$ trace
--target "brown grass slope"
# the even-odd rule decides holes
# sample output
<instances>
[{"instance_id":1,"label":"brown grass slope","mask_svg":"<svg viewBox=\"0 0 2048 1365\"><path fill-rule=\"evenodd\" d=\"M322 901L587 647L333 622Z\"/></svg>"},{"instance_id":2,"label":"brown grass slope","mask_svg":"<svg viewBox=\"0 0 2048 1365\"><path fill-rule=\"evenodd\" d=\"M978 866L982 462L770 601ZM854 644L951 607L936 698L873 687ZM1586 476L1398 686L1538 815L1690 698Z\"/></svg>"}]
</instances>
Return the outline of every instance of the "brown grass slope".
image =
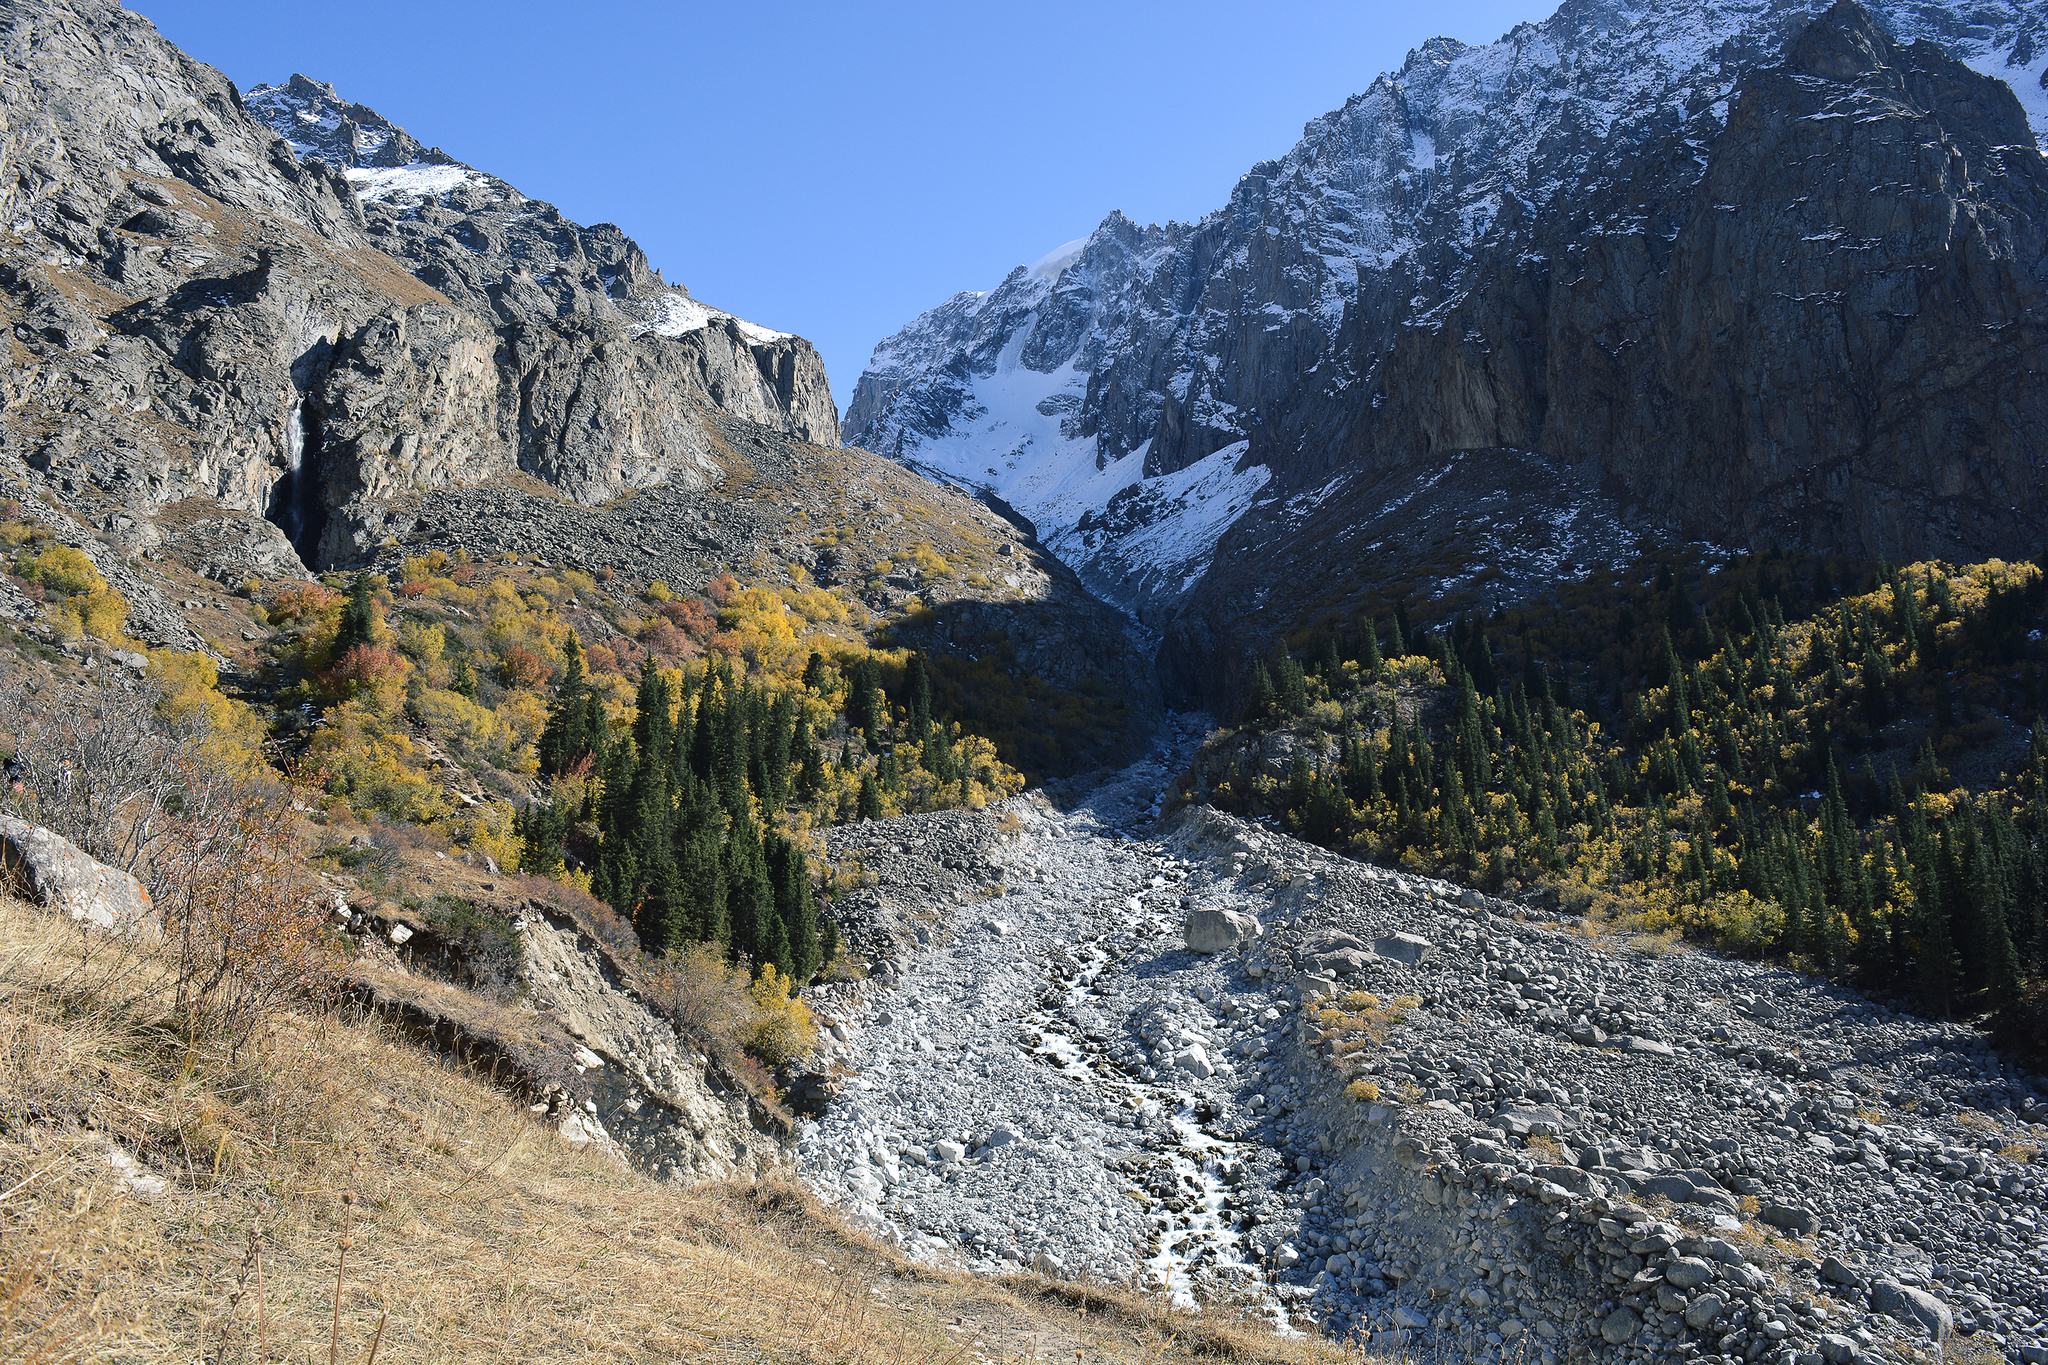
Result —
<instances>
[{"instance_id":1,"label":"brown grass slope","mask_svg":"<svg viewBox=\"0 0 2048 1365\"><path fill-rule=\"evenodd\" d=\"M795 1184L678 1188L654 1183L562 1143L512 1099L461 1068L399 1042L373 1017L298 1012L274 1017L238 1044L182 1036L170 1021L167 965L156 951L80 932L36 907L0 900L0 1362L751 1360L913 1363L987 1359L1327 1361L1337 1353L1315 1340L1275 1338L1245 1324L1179 1315L1119 1293L1022 1278L996 1283L916 1267L839 1224Z\"/></svg>"}]
</instances>

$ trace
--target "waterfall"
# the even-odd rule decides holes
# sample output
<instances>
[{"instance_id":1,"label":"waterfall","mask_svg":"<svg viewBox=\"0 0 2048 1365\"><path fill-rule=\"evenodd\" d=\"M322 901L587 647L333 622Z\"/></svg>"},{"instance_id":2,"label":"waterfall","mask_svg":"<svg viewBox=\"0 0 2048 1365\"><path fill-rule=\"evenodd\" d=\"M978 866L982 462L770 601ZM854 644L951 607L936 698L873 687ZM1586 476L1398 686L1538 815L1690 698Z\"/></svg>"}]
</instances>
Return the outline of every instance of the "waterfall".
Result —
<instances>
[{"instance_id":1,"label":"waterfall","mask_svg":"<svg viewBox=\"0 0 2048 1365\"><path fill-rule=\"evenodd\" d=\"M302 419L303 400L295 399L289 409L285 430L288 461L286 477L295 479L302 467L304 448L304 431Z\"/></svg>"},{"instance_id":2,"label":"waterfall","mask_svg":"<svg viewBox=\"0 0 2048 1365\"><path fill-rule=\"evenodd\" d=\"M281 528L308 566L312 567L325 519L319 485L317 428L310 431L303 398L295 396L288 408L284 433L287 465L272 486L266 518Z\"/></svg>"}]
</instances>

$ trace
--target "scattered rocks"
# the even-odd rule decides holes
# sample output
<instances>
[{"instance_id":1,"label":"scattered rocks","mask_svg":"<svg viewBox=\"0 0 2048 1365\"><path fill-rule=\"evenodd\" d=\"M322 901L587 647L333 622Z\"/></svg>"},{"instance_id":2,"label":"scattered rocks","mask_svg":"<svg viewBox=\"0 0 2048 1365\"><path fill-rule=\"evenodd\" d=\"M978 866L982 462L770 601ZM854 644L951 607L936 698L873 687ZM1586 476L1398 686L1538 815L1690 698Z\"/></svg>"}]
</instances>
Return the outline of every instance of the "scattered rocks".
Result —
<instances>
[{"instance_id":1,"label":"scattered rocks","mask_svg":"<svg viewBox=\"0 0 2048 1365\"><path fill-rule=\"evenodd\" d=\"M1834 1335L1893 1365L1942 1332L2003 1335L2008 1356L2044 1344L2042 1168L2012 1155L2048 1145L2038 1080L2005 1065L1969 1029L1902 1016L1814 978L1694 952L1648 958L1493 901L1469 906L1440 884L1347 861L1199 807L1142 831L1102 811L1143 812L1172 759L1120 776L1064 812L1034 797L985 813L911 817L830 835L880 877L841 921L848 940L876 946L877 975L819 1002L853 1039L831 1044L846 1088L802 1139L802 1168L823 1194L920 1257L993 1271L1056 1255L1069 1275L1152 1285L1188 1302L1231 1301L1386 1346L1445 1347L1496 1337L1538 1365L1573 1359L1718 1358L1820 1365ZM1256 918L1265 933L1214 955L1187 950L1187 905ZM973 932L991 916L947 891L956 864L997 889L1009 935ZM1410 964L1376 949L1401 935L1427 947ZM974 1138L1000 1126L1018 1141L994 1148Z\"/></svg>"}]
</instances>

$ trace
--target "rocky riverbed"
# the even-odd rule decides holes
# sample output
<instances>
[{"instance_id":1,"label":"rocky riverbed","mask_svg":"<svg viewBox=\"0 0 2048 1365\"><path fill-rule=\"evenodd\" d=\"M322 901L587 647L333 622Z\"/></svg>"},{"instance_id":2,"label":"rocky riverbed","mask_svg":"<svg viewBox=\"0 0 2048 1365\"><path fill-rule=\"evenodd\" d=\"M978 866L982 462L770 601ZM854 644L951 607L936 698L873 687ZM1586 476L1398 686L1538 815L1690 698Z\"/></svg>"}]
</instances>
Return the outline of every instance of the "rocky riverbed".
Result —
<instances>
[{"instance_id":1,"label":"rocky riverbed","mask_svg":"<svg viewBox=\"0 0 2048 1365\"><path fill-rule=\"evenodd\" d=\"M1185 726L1152 756L1060 805L1034 793L985 812L917 816L832 831L831 856L869 882L838 911L871 976L817 995L831 1034L803 1091L819 1114L801 1132L800 1166L821 1194L922 1258L992 1272L1014 1267L1153 1286L1185 1304L1241 1303L1290 1326L1486 1359L1766 1359L1786 1365L1929 1359L1939 1351L2048 1362L2047 1084L2008 1065L1970 1028L1918 1019L1797 973L1604 934L1443 884L1359 864L1201 807L1158 821L1157 796L1196 736Z\"/></svg>"}]
</instances>

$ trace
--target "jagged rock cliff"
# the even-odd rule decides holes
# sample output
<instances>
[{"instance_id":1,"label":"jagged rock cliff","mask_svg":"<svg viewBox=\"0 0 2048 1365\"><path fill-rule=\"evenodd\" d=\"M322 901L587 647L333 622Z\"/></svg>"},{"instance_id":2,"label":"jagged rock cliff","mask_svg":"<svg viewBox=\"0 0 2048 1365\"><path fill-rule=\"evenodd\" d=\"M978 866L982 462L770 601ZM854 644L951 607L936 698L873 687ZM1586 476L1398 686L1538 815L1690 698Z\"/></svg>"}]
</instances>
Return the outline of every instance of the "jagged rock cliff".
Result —
<instances>
[{"instance_id":1,"label":"jagged rock cliff","mask_svg":"<svg viewBox=\"0 0 2048 1365\"><path fill-rule=\"evenodd\" d=\"M706 419L724 413L806 442L836 442L838 423L821 363L808 343L708 309L650 269L638 247L610 224L585 229L302 77L246 102L219 73L187 58L139 17L103 0L35 0L0 14L5 175L0 177L0 306L12 333L15 360L0 383L0 453L23 462L71 511L140 550L155 543L149 518L164 505L196 495L271 518L310 564L326 567L358 559L379 540L378 501L396 491L530 472L584 503L666 481L702 486L721 477Z\"/></svg>"},{"instance_id":2,"label":"jagged rock cliff","mask_svg":"<svg viewBox=\"0 0 2048 1365\"><path fill-rule=\"evenodd\" d=\"M1559 466L1532 503L1539 519L1590 499L1600 519L1731 544L1805 546L1869 555L2032 553L2048 530L2037 462L2048 399L2038 381L2047 175L2035 138L2048 119L2044 7L2028 2L1993 10L1781 0L1715 6L1570 0L1553 17L1480 48L1436 39L1240 181L1228 206L1196 224L1141 228L1121 215L990 293L959 295L881 344L847 411L847 439L1000 493L1037 521L1046 544L1167 637L1169 662L1204 696L1219 650L1239 651L1293 621L1285 603L1236 608L1281 549L1305 583L1350 567L1296 536L1309 511L1332 536L1432 487L1465 453L1513 449ZM1488 459L1492 469L1529 469L1528 458Z\"/></svg>"}]
</instances>

